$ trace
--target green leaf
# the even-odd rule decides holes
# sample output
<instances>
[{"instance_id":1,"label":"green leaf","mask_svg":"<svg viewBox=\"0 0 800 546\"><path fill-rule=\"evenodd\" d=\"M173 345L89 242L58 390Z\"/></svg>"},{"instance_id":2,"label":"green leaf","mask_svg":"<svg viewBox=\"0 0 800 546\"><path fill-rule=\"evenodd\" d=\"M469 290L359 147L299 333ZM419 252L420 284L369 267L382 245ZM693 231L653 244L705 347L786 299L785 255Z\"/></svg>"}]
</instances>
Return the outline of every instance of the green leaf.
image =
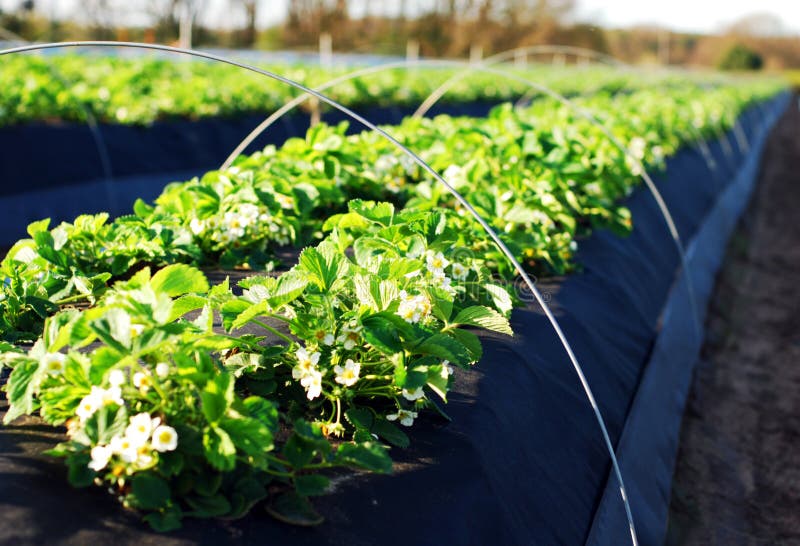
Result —
<instances>
[{"instance_id":1,"label":"green leaf","mask_svg":"<svg viewBox=\"0 0 800 546\"><path fill-rule=\"evenodd\" d=\"M221 494L210 496L187 496L185 499L187 503L194 511L187 515L196 517L209 518L225 516L231 509L231 505L227 498Z\"/></svg>"},{"instance_id":2,"label":"green leaf","mask_svg":"<svg viewBox=\"0 0 800 546\"><path fill-rule=\"evenodd\" d=\"M385 354L392 355L401 352L403 348L399 333L394 321L386 317L384 313L370 315L362 318L363 329L362 333L366 341L374 347Z\"/></svg>"},{"instance_id":3,"label":"green leaf","mask_svg":"<svg viewBox=\"0 0 800 546\"><path fill-rule=\"evenodd\" d=\"M211 466L216 469L222 471L230 471L234 469L236 465L236 448L227 432L216 426L213 425L204 429L203 438L203 445L205 457Z\"/></svg>"},{"instance_id":4,"label":"green leaf","mask_svg":"<svg viewBox=\"0 0 800 546\"><path fill-rule=\"evenodd\" d=\"M168 532L179 529L181 526L181 519L182 515L180 510L176 505L164 511L152 512L144 516L143 519L150 525L152 529L158 532Z\"/></svg>"},{"instance_id":5,"label":"green leaf","mask_svg":"<svg viewBox=\"0 0 800 546\"><path fill-rule=\"evenodd\" d=\"M34 234L33 237L37 245L36 251L44 259L60 268L67 269L69 268L69 261L65 253L55 250L54 246L55 242L52 235L47 231L39 231Z\"/></svg>"},{"instance_id":6,"label":"green leaf","mask_svg":"<svg viewBox=\"0 0 800 546\"><path fill-rule=\"evenodd\" d=\"M391 444L404 449L410 445L410 441L407 435L394 424L384 419L377 419L371 431Z\"/></svg>"},{"instance_id":7,"label":"green leaf","mask_svg":"<svg viewBox=\"0 0 800 546\"><path fill-rule=\"evenodd\" d=\"M162 292L172 297L176 297L189 293L203 293L209 290L208 282L204 274L197 268L183 264L174 264L166 267L157 272L152 278L150 282L151 287L157 292Z\"/></svg>"},{"instance_id":8,"label":"green leaf","mask_svg":"<svg viewBox=\"0 0 800 546\"><path fill-rule=\"evenodd\" d=\"M220 374L208 382L201 393L202 411L209 423L216 423L222 417L233 401L234 397L234 383L231 375L227 374Z\"/></svg>"},{"instance_id":9,"label":"green leaf","mask_svg":"<svg viewBox=\"0 0 800 546\"><path fill-rule=\"evenodd\" d=\"M297 469L301 469L307 465L312 461L316 451L314 444L296 433L293 433L285 443L281 452L293 468Z\"/></svg>"},{"instance_id":10,"label":"green leaf","mask_svg":"<svg viewBox=\"0 0 800 546\"><path fill-rule=\"evenodd\" d=\"M124 354L128 352L127 346L131 344L131 318L123 309L117 308L110 308L105 311L104 315L90 322L89 326L94 333L107 345L121 354Z\"/></svg>"},{"instance_id":11,"label":"green leaf","mask_svg":"<svg viewBox=\"0 0 800 546\"><path fill-rule=\"evenodd\" d=\"M394 205L387 202L364 201L359 199L353 199L348 202L348 207L350 211L356 213L369 220L384 226L387 226L391 224L395 211Z\"/></svg>"},{"instance_id":12,"label":"green leaf","mask_svg":"<svg viewBox=\"0 0 800 546\"><path fill-rule=\"evenodd\" d=\"M506 289L497 285L486 283L484 287L490 295L496 308L501 312L505 314L512 310L513 304L510 296Z\"/></svg>"},{"instance_id":13,"label":"green leaf","mask_svg":"<svg viewBox=\"0 0 800 546\"><path fill-rule=\"evenodd\" d=\"M165 507L170 500L170 489L168 483L163 479L149 472L141 472L134 474L131 480L131 492L128 496L128 499L134 507L145 510L154 510Z\"/></svg>"},{"instance_id":14,"label":"green leaf","mask_svg":"<svg viewBox=\"0 0 800 546\"><path fill-rule=\"evenodd\" d=\"M145 219L153 213L154 209L153 207L144 202L141 198L137 198L133 206L133 210L136 215L140 218Z\"/></svg>"},{"instance_id":15,"label":"green leaf","mask_svg":"<svg viewBox=\"0 0 800 546\"><path fill-rule=\"evenodd\" d=\"M351 408L345 412L345 418L354 428L369 430L372 428L374 417L373 413L369 409L363 408Z\"/></svg>"},{"instance_id":16,"label":"green leaf","mask_svg":"<svg viewBox=\"0 0 800 546\"><path fill-rule=\"evenodd\" d=\"M378 237L362 236L355 240L353 246L353 250L356 263L362 266L366 266L374 256L387 255L391 257L397 257L397 246L389 241Z\"/></svg>"},{"instance_id":17,"label":"green leaf","mask_svg":"<svg viewBox=\"0 0 800 546\"><path fill-rule=\"evenodd\" d=\"M274 293L268 299L269 304L274 310L293 301L303 293L308 283L308 279L303 275L295 271L290 271L278 277L277 287Z\"/></svg>"},{"instance_id":18,"label":"green leaf","mask_svg":"<svg viewBox=\"0 0 800 546\"><path fill-rule=\"evenodd\" d=\"M390 473L392 470L392 461L384 447L380 444L376 442L365 442L360 444L348 443L340 445L336 453L336 462L354 466L378 473Z\"/></svg>"},{"instance_id":19,"label":"green leaf","mask_svg":"<svg viewBox=\"0 0 800 546\"><path fill-rule=\"evenodd\" d=\"M321 495L325 493L330 484L330 480L326 477L318 474L313 474L311 475L299 475L294 478L295 489L298 494L302 496L314 496Z\"/></svg>"},{"instance_id":20,"label":"green leaf","mask_svg":"<svg viewBox=\"0 0 800 546\"><path fill-rule=\"evenodd\" d=\"M245 417L229 418L224 419L220 422L220 426L228 433L232 441L237 448L248 455L255 458L263 458L265 452L272 450L274 446L272 434L265 424L256 419Z\"/></svg>"},{"instance_id":21,"label":"green leaf","mask_svg":"<svg viewBox=\"0 0 800 546\"><path fill-rule=\"evenodd\" d=\"M255 304L251 304L248 308L239 314L230 324L230 330L236 330L244 326L249 322L254 319L269 312L270 306L267 301L262 301Z\"/></svg>"},{"instance_id":22,"label":"green leaf","mask_svg":"<svg viewBox=\"0 0 800 546\"><path fill-rule=\"evenodd\" d=\"M223 326L226 331L231 331L234 322L239 315L251 307L253 304L242 299L235 299L224 302L220 310Z\"/></svg>"},{"instance_id":23,"label":"green leaf","mask_svg":"<svg viewBox=\"0 0 800 546\"><path fill-rule=\"evenodd\" d=\"M207 299L198 295L187 294L175 300L174 301L168 321L172 322L192 311L202 308L208 303Z\"/></svg>"},{"instance_id":24,"label":"green leaf","mask_svg":"<svg viewBox=\"0 0 800 546\"><path fill-rule=\"evenodd\" d=\"M442 374L444 368L443 364L429 366L426 381L427 386L439 396L443 401L447 402L447 393L449 380L448 377Z\"/></svg>"},{"instance_id":25,"label":"green leaf","mask_svg":"<svg viewBox=\"0 0 800 546\"><path fill-rule=\"evenodd\" d=\"M234 485L233 491L230 495L231 509L225 518L236 519L247 514L253 506L267 495L267 491L265 485L269 483L269 478L257 477L248 473L241 476Z\"/></svg>"},{"instance_id":26,"label":"green leaf","mask_svg":"<svg viewBox=\"0 0 800 546\"><path fill-rule=\"evenodd\" d=\"M336 280L343 276L347 267L346 263L341 256L337 255L333 249L321 251L324 247L321 245L317 248L311 247L307 248L301 253L298 264L299 268L308 273L310 282L314 283L318 288L324 292L329 291Z\"/></svg>"},{"instance_id":27,"label":"green leaf","mask_svg":"<svg viewBox=\"0 0 800 546\"><path fill-rule=\"evenodd\" d=\"M16 363L14 368L11 373L6 387L7 395L10 406L3 419L3 424L8 424L23 415L30 414L34 411L35 407L33 396L35 386L32 380L40 364L36 360L25 358L19 359L15 359Z\"/></svg>"},{"instance_id":28,"label":"green leaf","mask_svg":"<svg viewBox=\"0 0 800 546\"><path fill-rule=\"evenodd\" d=\"M507 319L495 310L484 306L471 306L460 311L453 320L454 324L474 326L501 333L513 336L513 332Z\"/></svg>"},{"instance_id":29,"label":"green leaf","mask_svg":"<svg viewBox=\"0 0 800 546\"><path fill-rule=\"evenodd\" d=\"M41 220L30 223L27 227L27 232L31 237L35 237L36 233L47 231L49 227L51 220L48 218Z\"/></svg>"},{"instance_id":30,"label":"green leaf","mask_svg":"<svg viewBox=\"0 0 800 546\"><path fill-rule=\"evenodd\" d=\"M334 215L328 218L323 225L323 231L329 231L337 227L340 228L354 228L359 231L367 228L370 224L364 217L356 213L346 213Z\"/></svg>"},{"instance_id":31,"label":"green leaf","mask_svg":"<svg viewBox=\"0 0 800 546\"><path fill-rule=\"evenodd\" d=\"M221 473L203 473L198 476L194 476L192 479L192 489L200 495L208 497L213 496L218 492L222 484L223 476Z\"/></svg>"},{"instance_id":32,"label":"green leaf","mask_svg":"<svg viewBox=\"0 0 800 546\"><path fill-rule=\"evenodd\" d=\"M457 365L464 366L469 364L473 361L470 353L464 345L455 339L445 334L435 334L427 338L422 342L414 346L412 350L418 354L425 354L435 356L443 360L447 360Z\"/></svg>"},{"instance_id":33,"label":"green leaf","mask_svg":"<svg viewBox=\"0 0 800 546\"><path fill-rule=\"evenodd\" d=\"M293 491L289 491L281 494L274 498L272 502L267 506L267 512L276 519L287 524L299 526L315 526L321 524L325 519L316 512L307 498L300 495Z\"/></svg>"},{"instance_id":34,"label":"green leaf","mask_svg":"<svg viewBox=\"0 0 800 546\"><path fill-rule=\"evenodd\" d=\"M434 297L432 309L434 316L445 323L450 320L453 308L453 301L449 299L440 297Z\"/></svg>"},{"instance_id":35,"label":"green leaf","mask_svg":"<svg viewBox=\"0 0 800 546\"><path fill-rule=\"evenodd\" d=\"M95 472L88 467L90 461L90 457L88 453L81 453L69 458L68 463L68 481L73 487L80 488L87 487L93 484L95 476Z\"/></svg>"},{"instance_id":36,"label":"green leaf","mask_svg":"<svg viewBox=\"0 0 800 546\"><path fill-rule=\"evenodd\" d=\"M269 430L273 432L277 431L279 421L279 416L277 406L272 402L258 396L250 396L244 400L244 404L250 416L262 422Z\"/></svg>"},{"instance_id":37,"label":"green leaf","mask_svg":"<svg viewBox=\"0 0 800 546\"><path fill-rule=\"evenodd\" d=\"M479 361L483 354L481 341L473 332L460 329L454 329L449 332L453 337L465 346L470 353L473 361Z\"/></svg>"}]
</instances>

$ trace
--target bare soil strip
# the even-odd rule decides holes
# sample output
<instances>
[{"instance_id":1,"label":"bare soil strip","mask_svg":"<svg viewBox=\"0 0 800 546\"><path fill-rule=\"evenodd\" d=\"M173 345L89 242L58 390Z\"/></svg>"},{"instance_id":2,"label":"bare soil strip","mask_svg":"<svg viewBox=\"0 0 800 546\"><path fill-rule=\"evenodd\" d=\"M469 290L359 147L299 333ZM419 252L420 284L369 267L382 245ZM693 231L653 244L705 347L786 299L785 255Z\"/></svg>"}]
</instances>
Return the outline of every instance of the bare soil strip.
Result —
<instances>
[{"instance_id":1,"label":"bare soil strip","mask_svg":"<svg viewBox=\"0 0 800 546\"><path fill-rule=\"evenodd\" d=\"M730 244L709 313L706 339L684 416L671 503L667 545L800 545L800 114L796 100L769 136L754 197Z\"/></svg>"}]
</instances>

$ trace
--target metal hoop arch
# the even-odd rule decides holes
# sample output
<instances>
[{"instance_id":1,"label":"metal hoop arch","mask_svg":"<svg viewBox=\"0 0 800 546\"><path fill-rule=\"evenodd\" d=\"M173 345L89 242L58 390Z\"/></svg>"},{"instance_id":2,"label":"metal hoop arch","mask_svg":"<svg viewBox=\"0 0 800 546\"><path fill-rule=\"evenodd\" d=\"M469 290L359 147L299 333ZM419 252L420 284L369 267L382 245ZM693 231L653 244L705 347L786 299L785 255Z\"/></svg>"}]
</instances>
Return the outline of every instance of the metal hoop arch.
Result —
<instances>
[{"instance_id":1,"label":"metal hoop arch","mask_svg":"<svg viewBox=\"0 0 800 546\"><path fill-rule=\"evenodd\" d=\"M318 92L281 75L247 64L205 52L162 45L131 42L99 41L73 41L69 42L35 44L0 50L0 56L30 51L68 47L128 47L178 53L223 63L241 68L273 79L302 91L335 108L377 133L405 153L424 170L444 186L481 226L506 257L531 291L554 329L574 368L592 408L601 430L605 444L611 458L613 469L620 486L620 492L628 521L632 544L639 546L627 493L617 459L602 415L581 367L560 325L539 291L522 266L498 235L461 194L430 166L416 154L403 145L390 134L341 104Z\"/></svg>"}]
</instances>

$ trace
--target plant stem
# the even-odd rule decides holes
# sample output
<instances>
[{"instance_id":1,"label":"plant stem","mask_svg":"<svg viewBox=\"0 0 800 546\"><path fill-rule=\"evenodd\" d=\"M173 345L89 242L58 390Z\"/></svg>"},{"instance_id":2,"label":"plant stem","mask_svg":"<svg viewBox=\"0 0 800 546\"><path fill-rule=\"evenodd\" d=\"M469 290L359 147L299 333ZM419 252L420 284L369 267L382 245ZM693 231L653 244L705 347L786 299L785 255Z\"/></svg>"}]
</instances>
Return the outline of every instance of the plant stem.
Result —
<instances>
[{"instance_id":1,"label":"plant stem","mask_svg":"<svg viewBox=\"0 0 800 546\"><path fill-rule=\"evenodd\" d=\"M252 323L253 322L258 325L277 336L281 338L289 343L293 343L296 341L274 328L270 326L262 321L256 319L252 319Z\"/></svg>"}]
</instances>

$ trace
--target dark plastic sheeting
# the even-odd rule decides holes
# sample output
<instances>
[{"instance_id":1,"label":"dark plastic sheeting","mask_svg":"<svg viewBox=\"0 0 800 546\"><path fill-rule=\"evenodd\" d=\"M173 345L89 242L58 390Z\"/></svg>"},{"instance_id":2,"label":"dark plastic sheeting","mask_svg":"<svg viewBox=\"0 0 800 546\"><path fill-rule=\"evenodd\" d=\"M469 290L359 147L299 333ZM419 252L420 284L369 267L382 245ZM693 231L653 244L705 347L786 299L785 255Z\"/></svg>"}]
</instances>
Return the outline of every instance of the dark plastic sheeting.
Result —
<instances>
[{"instance_id":1,"label":"dark plastic sheeting","mask_svg":"<svg viewBox=\"0 0 800 546\"><path fill-rule=\"evenodd\" d=\"M0 128L0 245L9 245L26 235L25 227L33 221L49 217L54 225L86 213L108 212L113 216L129 214L136 198L154 200L168 182L190 179L218 167L245 137L264 120L267 114L252 114L230 118L160 121L145 127L101 124L96 129L104 145L111 176L106 176L98 143L88 125L68 124L29 124ZM284 116L251 144L244 152L251 153L270 144L280 145L290 137L304 135L309 126L309 115L297 111ZM414 111L408 107L365 107L355 109L375 124L395 124ZM427 115L449 114L483 117L496 103L474 102L462 104L438 104ZM328 111L321 117L325 122L338 123L347 117L338 111ZM361 124L351 121L349 132L363 131Z\"/></svg>"},{"instance_id":2,"label":"dark plastic sheeting","mask_svg":"<svg viewBox=\"0 0 800 546\"><path fill-rule=\"evenodd\" d=\"M99 491L72 491L64 482L64 471L59 464L38 456L26 441L32 433L0 432L0 543L14 537L15 543L216 544L226 541L239 544L380 545L432 544L470 545L507 544L624 545L630 541L615 479L609 476L610 462L593 414L572 367L542 313L532 305L513 314L514 339L484 333L485 357L473 371L459 372L447 408L451 424L428 414L413 427L411 449L393 453L398 463L394 476L351 474L337 478L335 492L314 501L327 522L316 529L293 528L273 521L259 508L239 522L187 521L184 529L165 537L153 533ZM553 307L585 371L618 450L642 545L662 543L677 436L688 383L700 341L694 334L679 258L652 196L643 189L633 193L628 203L634 218L635 231L624 240L600 231L579 245L584 272L540 287L551 296ZM741 120L753 148L726 160L718 142L710 145L720 170L714 175L696 150L686 149L668 162L667 174L656 178L690 252L690 270L700 308L704 308L728 235L749 195L766 129L787 104L785 95L759 110L748 111Z\"/></svg>"},{"instance_id":3,"label":"dark plastic sheeting","mask_svg":"<svg viewBox=\"0 0 800 546\"><path fill-rule=\"evenodd\" d=\"M693 306L687 288L687 281L694 288L700 324L704 324L708 303L713 291L716 273L720 268L727 242L753 191L767 130L753 131L750 124L750 152L740 159L740 166L728 184L716 197L701 226L695 230L687 249L688 272L681 272L667 300L661 319L662 325L617 446L617 453L630 498L641 544L662 544L666 528L672 478L683 410L702 342L695 332L691 316ZM607 484L586 545L623 544L626 540L627 525L616 481L612 477ZM773 102L766 114L769 128L790 100L785 95Z\"/></svg>"}]
</instances>

